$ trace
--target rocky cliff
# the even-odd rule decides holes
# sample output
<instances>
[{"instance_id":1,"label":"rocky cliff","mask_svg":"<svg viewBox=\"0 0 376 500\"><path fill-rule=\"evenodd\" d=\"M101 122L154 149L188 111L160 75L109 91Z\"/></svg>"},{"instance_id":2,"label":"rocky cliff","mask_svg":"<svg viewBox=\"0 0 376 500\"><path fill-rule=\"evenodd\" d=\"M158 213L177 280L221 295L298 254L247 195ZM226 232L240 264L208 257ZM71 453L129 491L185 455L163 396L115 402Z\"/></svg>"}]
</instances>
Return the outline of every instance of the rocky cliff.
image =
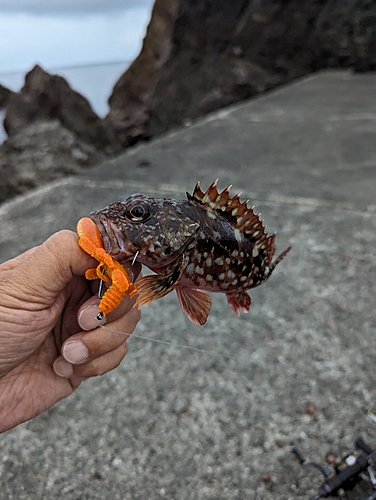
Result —
<instances>
[{"instance_id":1,"label":"rocky cliff","mask_svg":"<svg viewBox=\"0 0 376 500\"><path fill-rule=\"evenodd\" d=\"M249 97L323 68L352 68L357 71L372 71L376 69L376 3L372 0L234 0L230 2L215 2L211 0L156 0L153 14L140 56L118 82L110 99L111 110L107 120L115 124L114 116L126 116L126 123L120 119L116 124L117 134L144 136L153 136L179 125L188 118L193 119L226 105ZM120 83L142 81L143 85L137 88L133 84L131 94L128 87ZM156 24L164 25L164 29L159 32L151 28ZM143 62L148 52L147 72ZM141 124L138 113L141 107L143 119ZM139 102L139 107L134 108L134 102Z\"/></svg>"}]
</instances>

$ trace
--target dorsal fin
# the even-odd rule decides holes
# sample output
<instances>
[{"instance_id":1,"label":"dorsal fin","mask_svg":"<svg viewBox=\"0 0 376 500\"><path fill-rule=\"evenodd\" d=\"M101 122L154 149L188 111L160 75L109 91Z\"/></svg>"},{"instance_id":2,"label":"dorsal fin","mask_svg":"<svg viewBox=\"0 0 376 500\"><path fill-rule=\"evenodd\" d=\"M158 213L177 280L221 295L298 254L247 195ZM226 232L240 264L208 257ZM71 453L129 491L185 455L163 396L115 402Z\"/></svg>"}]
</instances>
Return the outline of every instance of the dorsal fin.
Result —
<instances>
[{"instance_id":1,"label":"dorsal fin","mask_svg":"<svg viewBox=\"0 0 376 500\"><path fill-rule=\"evenodd\" d=\"M272 234L266 238L265 247L265 251L266 255L265 260L268 266L269 265L273 262L272 261L275 251L275 238L276 234L274 233Z\"/></svg>"},{"instance_id":2,"label":"dorsal fin","mask_svg":"<svg viewBox=\"0 0 376 500\"><path fill-rule=\"evenodd\" d=\"M230 193L231 185L219 193L217 187L218 178L209 187L204 193L198 180L192 195L187 193L188 200L194 203L197 202L202 205L207 206L218 212L230 222L234 228L241 232L255 237L259 240L266 236L265 228L259 214L255 214L252 207L248 207L248 200L240 202L240 192L231 198Z\"/></svg>"}]
</instances>

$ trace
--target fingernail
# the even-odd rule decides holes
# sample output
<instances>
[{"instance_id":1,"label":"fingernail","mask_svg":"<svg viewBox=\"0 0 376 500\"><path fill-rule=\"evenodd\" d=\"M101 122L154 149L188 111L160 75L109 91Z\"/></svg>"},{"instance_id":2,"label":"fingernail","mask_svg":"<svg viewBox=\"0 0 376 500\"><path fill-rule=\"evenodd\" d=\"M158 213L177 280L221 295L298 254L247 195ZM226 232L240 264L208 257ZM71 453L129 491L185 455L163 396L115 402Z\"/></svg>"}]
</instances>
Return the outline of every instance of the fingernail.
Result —
<instances>
[{"instance_id":1,"label":"fingernail","mask_svg":"<svg viewBox=\"0 0 376 500\"><path fill-rule=\"evenodd\" d=\"M87 348L83 342L79 340L73 340L65 343L63 348L62 353L67 362L74 364L83 362L89 357L89 352Z\"/></svg>"},{"instance_id":2,"label":"fingernail","mask_svg":"<svg viewBox=\"0 0 376 500\"><path fill-rule=\"evenodd\" d=\"M83 309L80 313L78 317L78 322L80 326L83 330L89 331L104 325L106 323L106 319L105 315L102 319L98 320L97 317L100 311L97 305L90 305Z\"/></svg>"},{"instance_id":3,"label":"fingernail","mask_svg":"<svg viewBox=\"0 0 376 500\"><path fill-rule=\"evenodd\" d=\"M62 358L60 357L54 362L53 367L54 370L57 375L64 378L68 378L73 375L73 369L72 365Z\"/></svg>"}]
</instances>

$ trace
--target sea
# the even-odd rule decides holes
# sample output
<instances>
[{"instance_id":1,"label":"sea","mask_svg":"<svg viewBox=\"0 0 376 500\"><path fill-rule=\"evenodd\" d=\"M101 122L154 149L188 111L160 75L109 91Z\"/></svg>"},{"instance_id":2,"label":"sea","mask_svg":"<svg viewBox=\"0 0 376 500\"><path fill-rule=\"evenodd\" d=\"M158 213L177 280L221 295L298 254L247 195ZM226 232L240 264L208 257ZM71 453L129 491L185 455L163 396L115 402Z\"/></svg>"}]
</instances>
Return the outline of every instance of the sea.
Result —
<instances>
[{"instance_id":1,"label":"sea","mask_svg":"<svg viewBox=\"0 0 376 500\"><path fill-rule=\"evenodd\" d=\"M128 67L131 61L121 61L117 62L111 62L52 69L44 68L48 73L57 74L64 77L68 82L72 88L88 99L93 109L100 117L104 117L109 110L107 101L112 91L113 86ZM26 72L8 73L0 73L0 83L4 86L14 91L19 91L23 85ZM6 138L6 134L3 126L3 122L5 115L5 111L0 108L0 143L3 143Z\"/></svg>"}]
</instances>

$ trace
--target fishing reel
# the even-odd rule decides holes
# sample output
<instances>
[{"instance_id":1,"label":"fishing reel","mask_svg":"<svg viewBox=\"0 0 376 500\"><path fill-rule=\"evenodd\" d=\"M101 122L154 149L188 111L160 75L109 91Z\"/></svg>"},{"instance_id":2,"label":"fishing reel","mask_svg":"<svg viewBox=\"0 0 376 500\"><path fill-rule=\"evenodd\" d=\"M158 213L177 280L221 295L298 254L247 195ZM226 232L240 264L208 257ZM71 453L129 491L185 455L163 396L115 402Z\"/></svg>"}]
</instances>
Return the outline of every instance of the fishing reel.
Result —
<instances>
[{"instance_id":1,"label":"fishing reel","mask_svg":"<svg viewBox=\"0 0 376 500\"><path fill-rule=\"evenodd\" d=\"M324 481L318 488L318 493L308 500L318 500L334 496L345 499L348 492L354 489L359 483L363 482L368 483L371 488L371 493L366 496L358 497L357 500L376 500L376 479L374 471L372 467L374 459L376 461L376 450L374 450L359 436L355 441L354 445L356 449L360 451L360 454L351 454L346 456L340 463L336 463L331 467L313 462L307 462L296 445L293 445L291 450L303 468L313 467L320 471L324 477Z\"/></svg>"}]
</instances>

